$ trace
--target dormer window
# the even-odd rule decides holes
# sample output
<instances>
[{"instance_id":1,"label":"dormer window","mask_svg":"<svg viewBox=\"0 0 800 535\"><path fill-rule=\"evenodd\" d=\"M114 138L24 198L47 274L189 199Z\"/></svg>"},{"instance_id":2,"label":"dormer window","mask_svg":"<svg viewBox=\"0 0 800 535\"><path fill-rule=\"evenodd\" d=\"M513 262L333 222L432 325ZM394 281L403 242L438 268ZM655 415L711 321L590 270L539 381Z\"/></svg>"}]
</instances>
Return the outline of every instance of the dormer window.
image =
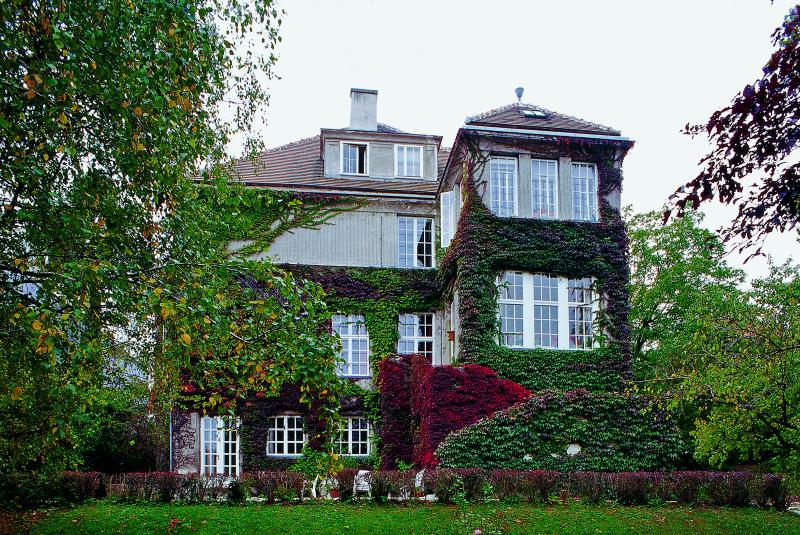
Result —
<instances>
[{"instance_id":1,"label":"dormer window","mask_svg":"<svg viewBox=\"0 0 800 535\"><path fill-rule=\"evenodd\" d=\"M395 177L422 178L422 147L410 145L395 145Z\"/></svg>"},{"instance_id":2,"label":"dormer window","mask_svg":"<svg viewBox=\"0 0 800 535\"><path fill-rule=\"evenodd\" d=\"M368 144L364 143L341 143L341 156L342 168L341 173L347 175L368 175Z\"/></svg>"}]
</instances>

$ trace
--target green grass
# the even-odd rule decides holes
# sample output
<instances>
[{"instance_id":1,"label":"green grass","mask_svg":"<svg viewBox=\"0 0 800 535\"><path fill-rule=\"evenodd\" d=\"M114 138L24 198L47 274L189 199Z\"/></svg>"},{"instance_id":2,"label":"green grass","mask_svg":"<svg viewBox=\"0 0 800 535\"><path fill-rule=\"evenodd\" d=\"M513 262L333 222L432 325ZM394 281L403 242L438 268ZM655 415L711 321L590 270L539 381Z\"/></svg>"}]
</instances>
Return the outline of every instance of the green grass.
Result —
<instances>
[{"instance_id":1,"label":"green grass","mask_svg":"<svg viewBox=\"0 0 800 535\"><path fill-rule=\"evenodd\" d=\"M320 504L287 506L163 505L128 505L101 502L70 509L37 514L40 519L31 530L35 534L85 533L89 534L110 533L146 534L161 533L222 534L226 535L255 533L332 535L355 534L473 534L479 528L483 535L496 534L664 533L685 535L699 533L741 535L747 533L779 534L800 533L800 516L755 509L725 509L674 507L637 507L565 505L546 506L495 504L461 506L427 505Z\"/></svg>"}]
</instances>

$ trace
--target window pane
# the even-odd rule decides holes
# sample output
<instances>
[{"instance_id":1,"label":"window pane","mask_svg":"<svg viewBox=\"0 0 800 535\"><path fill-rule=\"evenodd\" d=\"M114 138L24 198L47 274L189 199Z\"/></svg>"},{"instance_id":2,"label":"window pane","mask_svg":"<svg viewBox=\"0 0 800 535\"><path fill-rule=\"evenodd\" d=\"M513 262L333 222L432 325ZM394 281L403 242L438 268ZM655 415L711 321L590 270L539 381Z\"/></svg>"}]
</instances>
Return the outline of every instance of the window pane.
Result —
<instances>
[{"instance_id":1,"label":"window pane","mask_svg":"<svg viewBox=\"0 0 800 535\"><path fill-rule=\"evenodd\" d=\"M398 267L417 268L433 267L433 220L429 218L398 217Z\"/></svg>"},{"instance_id":2,"label":"window pane","mask_svg":"<svg viewBox=\"0 0 800 535\"><path fill-rule=\"evenodd\" d=\"M586 221L597 221L598 216L597 211L597 182L594 164L574 163L571 166L572 193L573 203L573 218L577 220Z\"/></svg>"},{"instance_id":3,"label":"window pane","mask_svg":"<svg viewBox=\"0 0 800 535\"><path fill-rule=\"evenodd\" d=\"M523 319L522 312L524 307L520 304L500 304L501 344L508 347L523 347Z\"/></svg>"},{"instance_id":4,"label":"window pane","mask_svg":"<svg viewBox=\"0 0 800 535\"><path fill-rule=\"evenodd\" d=\"M398 344L398 354L418 354L425 355L432 363L433 353L434 323L434 314L430 313L424 313L420 314L400 314L398 324L399 337Z\"/></svg>"},{"instance_id":5,"label":"window pane","mask_svg":"<svg viewBox=\"0 0 800 535\"><path fill-rule=\"evenodd\" d=\"M531 184L533 217L540 218L553 218L557 217L557 206L556 202L557 194L557 165L555 161L543 160L534 160L532 162Z\"/></svg>"},{"instance_id":6,"label":"window pane","mask_svg":"<svg viewBox=\"0 0 800 535\"><path fill-rule=\"evenodd\" d=\"M505 158L495 158L490 161L490 176L491 204L490 208L495 215L503 217L508 217L513 216L515 212L516 192L516 160Z\"/></svg>"}]
</instances>

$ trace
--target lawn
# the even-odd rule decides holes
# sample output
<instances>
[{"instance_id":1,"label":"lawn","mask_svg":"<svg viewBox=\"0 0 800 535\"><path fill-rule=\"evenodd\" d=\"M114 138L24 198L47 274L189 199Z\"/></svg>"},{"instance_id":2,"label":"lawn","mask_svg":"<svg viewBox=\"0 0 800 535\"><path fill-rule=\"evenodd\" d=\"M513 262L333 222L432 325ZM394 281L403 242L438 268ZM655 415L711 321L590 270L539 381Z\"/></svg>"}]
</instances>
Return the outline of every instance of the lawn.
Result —
<instances>
[{"instance_id":1,"label":"lawn","mask_svg":"<svg viewBox=\"0 0 800 535\"><path fill-rule=\"evenodd\" d=\"M483 535L495 534L598 533L738 534L753 533L776 534L800 533L800 516L755 509L723 509L676 507L638 507L563 505L544 506L496 504L459 506L429 505L320 504L287 506L163 505L129 505L102 502L67 510L40 512L31 534L85 533L89 534L110 533L145 534L156 533L231 534L260 533L279 534L283 533L325 535L360 534L474 534L478 528Z\"/></svg>"}]
</instances>

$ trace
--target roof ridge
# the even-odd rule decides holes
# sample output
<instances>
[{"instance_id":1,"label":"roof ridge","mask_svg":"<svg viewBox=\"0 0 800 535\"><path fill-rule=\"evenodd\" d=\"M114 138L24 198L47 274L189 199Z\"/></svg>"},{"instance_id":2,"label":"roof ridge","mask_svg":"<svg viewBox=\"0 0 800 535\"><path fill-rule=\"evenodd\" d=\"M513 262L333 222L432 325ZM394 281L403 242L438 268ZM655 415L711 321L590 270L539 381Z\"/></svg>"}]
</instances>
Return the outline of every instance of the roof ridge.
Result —
<instances>
[{"instance_id":1,"label":"roof ridge","mask_svg":"<svg viewBox=\"0 0 800 535\"><path fill-rule=\"evenodd\" d=\"M480 114L470 116L465 119L465 124L471 122L479 121L495 114L517 108L532 109L569 119L591 126L608 130L620 134L621 132L615 128L574 116L559 112L553 111L531 103L516 102L495 108Z\"/></svg>"},{"instance_id":2,"label":"roof ridge","mask_svg":"<svg viewBox=\"0 0 800 535\"><path fill-rule=\"evenodd\" d=\"M316 140L320 138L319 134L313 136L294 141L275 147L270 148L263 151L259 154L262 155L272 153L288 148Z\"/></svg>"}]
</instances>

